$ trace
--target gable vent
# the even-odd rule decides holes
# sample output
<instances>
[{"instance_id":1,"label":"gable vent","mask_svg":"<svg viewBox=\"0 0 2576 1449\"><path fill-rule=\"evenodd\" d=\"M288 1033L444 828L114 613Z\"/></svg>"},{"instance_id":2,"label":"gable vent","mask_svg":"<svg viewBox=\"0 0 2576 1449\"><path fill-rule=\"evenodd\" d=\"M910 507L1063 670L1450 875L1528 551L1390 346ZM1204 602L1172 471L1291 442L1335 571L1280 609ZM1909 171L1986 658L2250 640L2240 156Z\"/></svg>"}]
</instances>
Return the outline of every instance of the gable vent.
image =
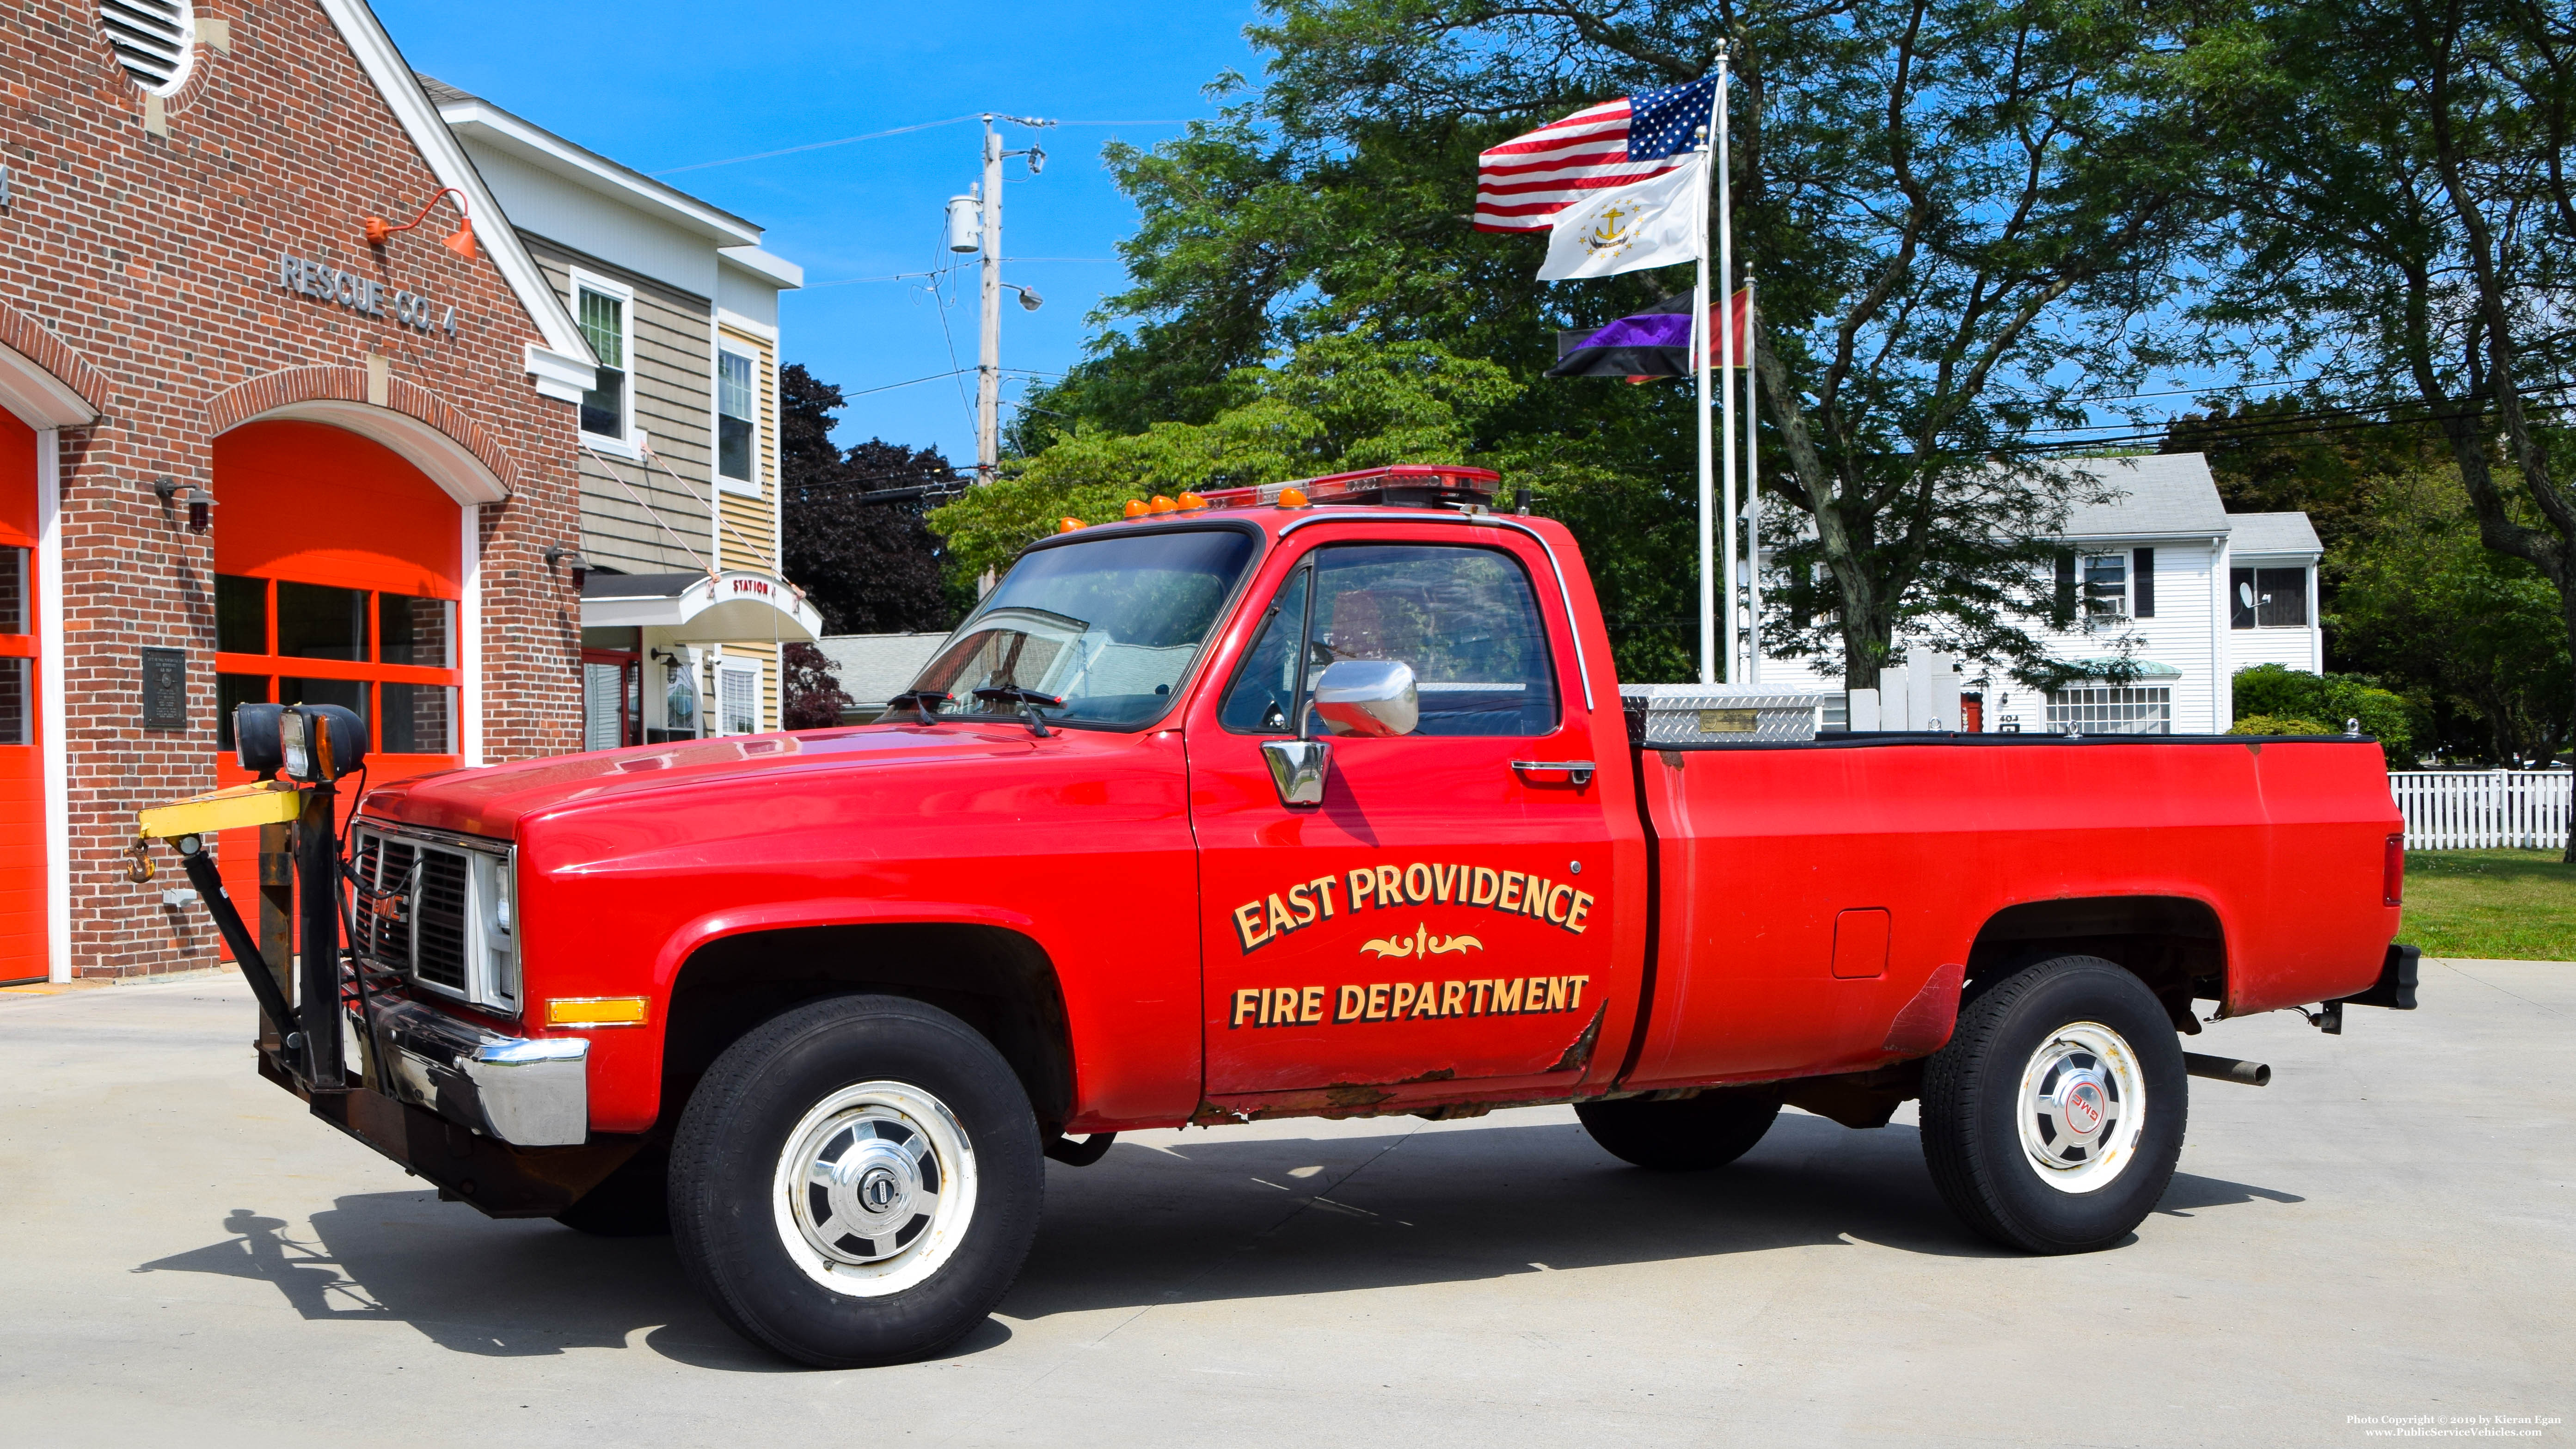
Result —
<instances>
[{"instance_id":1,"label":"gable vent","mask_svg":"<svg viewBox=\"0 0 2576 1449\"><path fill-rule=\"evenodd\" d=\"M193 18L189 0L99 0L99 21L123 68L147 89L167 94L184 78L191 58Z\"/></svg>"}]
</instances>

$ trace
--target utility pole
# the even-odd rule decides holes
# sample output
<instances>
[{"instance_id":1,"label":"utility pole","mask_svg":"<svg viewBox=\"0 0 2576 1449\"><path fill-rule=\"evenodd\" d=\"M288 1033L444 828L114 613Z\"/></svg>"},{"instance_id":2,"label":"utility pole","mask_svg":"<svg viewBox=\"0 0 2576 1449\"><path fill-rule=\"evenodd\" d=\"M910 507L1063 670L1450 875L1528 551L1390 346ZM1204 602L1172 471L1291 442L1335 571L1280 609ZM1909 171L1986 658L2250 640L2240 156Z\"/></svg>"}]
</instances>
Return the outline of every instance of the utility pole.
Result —
<instances>
[{"instance_id":1,"label":"utility pole","mask_svg":"<svg viewBox=\"0 0 2576 1449\"><path fill-rule=\"evenodd\" d=\"M1042 304L1035 290L1005 282L1001 279L1003 163L1008 157L1026 157L1032 176L1042 172L1046 152L1035 144L1023 150L1006 150L994 124L999 121L1043 129L1056 123L1050 120L984 113L981 180L969 194L951 198L948 207L948 247L953 252L980 252L980 312L976 410L978 483L991 483L997 475L999 451L1000 353L1000 298L1006 287L1019 293L1022 307L1034 311Z\"/></svg>"},{"instance_id":2,"label":"utility pole","mask_svg":"<svg viewBox=\"0 0 2576 1449\"><path fill-rule=\"evenodd\" d=\"M977 482L992 483L997 475L999 442L998 433L1002 207L1003 159L1002 137L993 129L994 116L989 112L983 116L981 299L977 393Z\"/></svg>"}]
</instances>

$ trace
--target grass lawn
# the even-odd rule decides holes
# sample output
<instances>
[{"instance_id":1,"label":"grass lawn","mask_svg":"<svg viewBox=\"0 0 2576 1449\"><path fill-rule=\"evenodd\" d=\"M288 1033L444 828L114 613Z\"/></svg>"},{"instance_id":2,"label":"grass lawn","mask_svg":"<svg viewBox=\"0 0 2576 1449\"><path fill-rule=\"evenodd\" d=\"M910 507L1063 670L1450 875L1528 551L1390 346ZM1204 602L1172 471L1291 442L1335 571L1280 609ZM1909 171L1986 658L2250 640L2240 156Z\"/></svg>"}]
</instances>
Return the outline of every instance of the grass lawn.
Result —
<instances>
[{"instance_id":1,"label":"grass lawn","mask_svg":"<svg viewBox=\"0 0 2576 1449\"><path fill-rule=\"evenodd\" d=\"M2576 867L2561 863L2558 851L2494 850L2410 852L2407 859L2406 901L2399 940L2420 946L2427 956L2498 959L2576 961Z\"/></svg>"}]
</instances>

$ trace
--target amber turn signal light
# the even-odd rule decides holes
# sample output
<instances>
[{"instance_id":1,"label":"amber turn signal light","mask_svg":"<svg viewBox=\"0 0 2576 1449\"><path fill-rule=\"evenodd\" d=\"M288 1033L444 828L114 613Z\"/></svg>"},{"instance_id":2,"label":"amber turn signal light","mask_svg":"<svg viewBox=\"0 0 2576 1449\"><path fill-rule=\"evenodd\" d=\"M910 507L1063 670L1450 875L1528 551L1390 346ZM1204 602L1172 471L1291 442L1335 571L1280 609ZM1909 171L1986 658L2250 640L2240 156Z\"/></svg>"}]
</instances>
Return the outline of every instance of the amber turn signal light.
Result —
<instances>
[{"instance_id":1,"label":"amber turn signal light","mask_svg":"<svg viewBox=\"0 0 2576 1449\"><path fill-rule=\"evenodd\" d=\"M1081 519L1070 517L1061 517L1059 523L1058 533L1065 533L1075 531L1085 526Z\"/></svg>"},{"instance_id":2,"label":"amber turn signal light","mask_svg":"<svg viewBox=\"0 0 2576 1449\"><path fill-rule=\"evenodd\" d=\"M1181 511L1196 511L1207 507L1205 499L1195 492L1185 491L1176 498L1177 508Z\"/></svg>"},{"instance_id":3,"label":"amber turn signal light","mask_svg":"<svg viewBox=\"0 0 2576 1449\"><path fill-rule=\"evenodd\" d=\"M1149 507L1143 500L1131 499L1125 503L1123 511L1124 517L1132 519L1144 516L1150 511Z\"/></svg>"},{"instance_id":4,"label":"amber turn signal light","mask_svg":"<svg viewBox=\"0 0 2576 1449\"><path fill-rule=\"evenodd\" d=\"M1148 506L1153 514L1165 514L1175 511L1176 506L1173 499L1163 495L1154 495Z\"/></svg>"},{"instance_id":5,"label":"amber turn signal light","mask_svg":"<svg viewBox=\"0 0 2576 1449\"><path fill-rule=\"evenodd\" d=\"M584 1027L643 1025L647 1019L647 999L643 997L600 997L596 998L558 998L547 1002L546 1021L549 1026Z\"/></svg>"},{"instance_id":6,"label":"amber turn signal light","mask_svg":"<svg viewBox=\"0 0 2576 1449\"><path fill-rule=\"evenodd\" d=\"M1279 507L1292 509L1308 507L1309 502L1307 495L1301 490L1292 487L1283 490L1276 501Z\"/></svg>"}]
</instances>

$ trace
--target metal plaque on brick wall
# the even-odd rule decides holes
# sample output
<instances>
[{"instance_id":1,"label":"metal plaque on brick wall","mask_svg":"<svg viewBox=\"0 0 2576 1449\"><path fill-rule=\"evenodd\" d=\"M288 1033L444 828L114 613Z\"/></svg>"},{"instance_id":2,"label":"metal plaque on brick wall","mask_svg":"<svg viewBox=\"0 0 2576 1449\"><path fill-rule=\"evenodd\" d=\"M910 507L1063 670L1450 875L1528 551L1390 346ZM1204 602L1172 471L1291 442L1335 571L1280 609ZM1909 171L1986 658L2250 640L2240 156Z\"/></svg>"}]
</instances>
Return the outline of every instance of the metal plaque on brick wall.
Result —
<instances>
[{"instance_id":1,"label":"metal plaque on brick wall","mask_svg":"<svg viewBox=\"0 0 2576 1449\"><path fill-rule=\"evenodd\" d=\"M141 651L143 675L143 727L149 729L186 729L187 722L186 651L174 648L144 647Z\"/></svg>"}]
</instances>

